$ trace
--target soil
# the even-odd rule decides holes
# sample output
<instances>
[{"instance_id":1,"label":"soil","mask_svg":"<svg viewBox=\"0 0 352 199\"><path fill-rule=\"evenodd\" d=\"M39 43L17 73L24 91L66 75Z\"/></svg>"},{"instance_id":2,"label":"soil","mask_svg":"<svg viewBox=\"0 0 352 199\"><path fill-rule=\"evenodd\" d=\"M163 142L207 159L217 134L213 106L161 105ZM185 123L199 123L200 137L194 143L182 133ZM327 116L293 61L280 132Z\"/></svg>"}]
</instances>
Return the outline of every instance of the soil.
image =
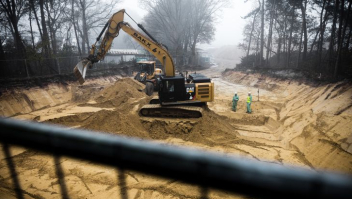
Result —
<instances>
[{"instance_id":1,"label":"soil","mask_svg":"<svg viewBox=\"0 0 352 199\"><path fill-rule=\"evenodd\" d=\"M6 90L0 97L0 115L21 119L32 120L75 128L79 128L132 137L164 143L224 153L287 166L298 166L314 170L327 170L352 174L352 88L349 82L341 82L330 84L318 84L312 85L292 80L275 79L257 74L249 74L232 71L223 72L224 68L220 65L211 67L200 72L212 78L215 84L215 101L209 104L201 119L186 119L144 118L139 116L138 110L152 98L140 91L145 87L131 78L109 77L89 80L82 86L72 82L67 84L55 83L42 87ZM63 157L53 157L52 155L23 148L10 146L11 155L25 198L61 198L65 193L72 198L118 198L127 194L128 198L200 198L204 196L204 189L169 179L163 179L148 175L95 164L90 162ZM5 152L0 155L0 198L17 198L7 164ZM210 198L244 198L215 190L207 190L206 195ZM252 114L247 114L245 99L248 92L253 94ZM240 99L237 112L230 111L234 92L238 92ZM62 170L63 178L59 175L58 170Z\"/></svg>"}]
</instances>

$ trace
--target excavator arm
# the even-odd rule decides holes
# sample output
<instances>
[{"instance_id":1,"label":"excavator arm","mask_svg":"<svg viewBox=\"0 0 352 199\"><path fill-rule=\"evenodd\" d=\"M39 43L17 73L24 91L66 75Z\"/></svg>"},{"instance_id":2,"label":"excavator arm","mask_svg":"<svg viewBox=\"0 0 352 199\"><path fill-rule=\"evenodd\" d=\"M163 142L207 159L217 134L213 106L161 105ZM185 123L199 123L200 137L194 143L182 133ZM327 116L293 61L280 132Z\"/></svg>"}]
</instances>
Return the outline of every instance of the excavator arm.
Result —
<instances>
[{"instance_id":1,"label":"excavator arm","mask_svg":"<svg viewBox=\"0 0 352 199\"><path fill-rule=\"evenodd\" d=\"M138 24L138 25L150 38L147 37L132 27L126 22L124 22L124 18L125 10L123 9L114 14L108 21L99 35L96 41L92 46L89 56L78 63L74 69L74 73L79 80L80 84L84 84L86 71L88 66L101 60L103 60L106 54L111 47L114 38L118 36L121 28L124 31L140 44L143 47L156 57L163 65L165 75L169 77L175 77L175 69L174 64L172 58L165 47L159 43L144 29L142 25ZM105 33L99 47L98 52L96 52L97 44L105 30Z\"/></svg>"},{"instance_id":2,"label":"excavator arm","mask_svg":"<svg viewBox=\"0 0 352 199\"><path fill-rule=\"evenodd\" d=\"M172 58L166 49L162 45L155 42L151 40L133 28L127 23L125 22L121 22L120 25L123 30L133 38L143 47L156 57L161 63L164 68L165 75L169 77L171 77L175 76L175 69L174 64Z\"/></svg>"}]
</instances>

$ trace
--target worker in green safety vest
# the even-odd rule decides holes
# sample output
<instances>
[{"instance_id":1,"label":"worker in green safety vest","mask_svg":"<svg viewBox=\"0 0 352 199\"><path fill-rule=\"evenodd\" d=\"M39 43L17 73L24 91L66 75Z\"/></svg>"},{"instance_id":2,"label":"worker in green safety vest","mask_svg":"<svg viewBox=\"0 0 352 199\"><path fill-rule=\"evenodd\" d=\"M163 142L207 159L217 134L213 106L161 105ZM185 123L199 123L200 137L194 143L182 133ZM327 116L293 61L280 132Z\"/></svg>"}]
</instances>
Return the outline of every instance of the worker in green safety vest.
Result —
<instances>
[{"instance_id":1,"label":"worker in green safety vest","mask_svg":"<svg viewBox=\"0 0 352 199\"><path fill-rule=\"evenodd\" d=\"M233 97L232 103L233 101L232 107L232 111L236 112L237 108L237 104L239 100L239 95L238 97L237 92L235 92L235 95Z\"/></svg>"},{"instance_id":2,"label":"worker in green safety vest","mask_svg":"<svg viewBox=\"0 0 352 199\"><path fill-rule=\"evenodd\" d=\"M252 96L250 92L249 91L247 98L247 112L245 113L251 113L252 111L251 110Z\"/></svg>"}]
</instances>

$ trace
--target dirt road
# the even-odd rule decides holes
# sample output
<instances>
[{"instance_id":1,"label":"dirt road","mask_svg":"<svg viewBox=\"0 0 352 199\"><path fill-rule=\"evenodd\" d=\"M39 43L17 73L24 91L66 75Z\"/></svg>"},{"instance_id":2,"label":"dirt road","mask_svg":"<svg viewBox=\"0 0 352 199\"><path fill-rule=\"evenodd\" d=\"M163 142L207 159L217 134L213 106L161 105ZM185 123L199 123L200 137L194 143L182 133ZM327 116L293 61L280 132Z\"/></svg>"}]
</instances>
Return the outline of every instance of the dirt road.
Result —
<instances>
[{"instance_id":1,"label":"dirt road","mask_svg":"<svg viewBox=\"0 0 352 199\"><path fill-rule=\"evenodd\" d=\"M164 143L185 146L226 153L278 164L301 166L310 169L326 169L352 173L352 155L348 152L352 142L349 138L351 134L352 112L352 104L340 102L350 102L352 95L351 86L343 82L325 85L308 85L292 81L285 81L261 76L230 71L222 74L224 67L215 66L201 72L214 79L216 92L215 101L208 104L209 108L201 119L152 119L139 117L137 110L151 99L137 90L144 86L130 79L121 79L117 78L90 80L83 87L76 84L64 85L52 85L46 88L36 88L3 95L0 100L2 114L9 116L16 112L16 118L34 120L74 127L136 137ZM129 198L198 198L202 196L201 188L170 180L162 179L129 171L122 172L115 168L98 165L89 162L61 157L54 157L43 153L16 147L9 147L21 187L26 198L61 198L62 193L74 198L117 198L127 194ZM0 198L15 198L12 181L4 153L2 153L0 164ZM207 195L211 198L235 198L240 197L209 189ZM245 114L245 98L249 90L253 95L252 114ZM231 102L234 92L238 92L240 99L237 113L231 111ZM258 102L257 94L258 88L260 97ZM25 94L27 100L21 100ZM32 93L43 93L36 96Z\"/></svg>"}]
</instances>

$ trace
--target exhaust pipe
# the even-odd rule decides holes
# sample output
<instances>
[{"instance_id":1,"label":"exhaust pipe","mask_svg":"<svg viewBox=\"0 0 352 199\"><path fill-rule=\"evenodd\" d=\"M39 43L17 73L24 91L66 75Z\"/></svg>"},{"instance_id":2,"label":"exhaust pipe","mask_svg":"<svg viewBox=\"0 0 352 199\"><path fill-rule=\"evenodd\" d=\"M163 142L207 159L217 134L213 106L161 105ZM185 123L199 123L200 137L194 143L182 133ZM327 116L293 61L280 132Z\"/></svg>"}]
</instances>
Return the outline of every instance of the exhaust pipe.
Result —
<instances>
[{"instance_id":1,"label":"exhaust pipe","mask_svg":"<svg viewBox=\"0 0 352 199\"><path fill-rule=\"evenodd\" d=\"M85 82L85 77L87 69L87 67L92 65L92 62L87 59L84 59L78 63L75 67L73 71L76 77L81 85Z\"/></svg>"}]
</instances>

